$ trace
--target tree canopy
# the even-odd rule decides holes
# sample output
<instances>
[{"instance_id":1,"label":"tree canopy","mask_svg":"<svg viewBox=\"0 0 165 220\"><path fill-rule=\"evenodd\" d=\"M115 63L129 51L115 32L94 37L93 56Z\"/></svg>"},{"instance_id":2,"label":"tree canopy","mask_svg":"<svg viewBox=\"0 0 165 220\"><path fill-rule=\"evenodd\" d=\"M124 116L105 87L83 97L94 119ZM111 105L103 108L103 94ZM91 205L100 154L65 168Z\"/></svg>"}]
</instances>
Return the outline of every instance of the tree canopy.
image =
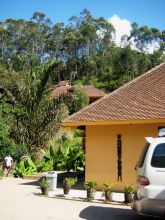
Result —
<instances>
[{"instance_id":1,"label":"tree canopy","mask_svg":"<svg viewBox=\"0 0 165 220\"><path fill-rule=\"evenodd\" d=\"M120 48L116 45L114 40L115 28L107 21L103 17L95 18L86 8L81 12L79 17L73 16L69 19L68 24L60 23L53 24L51 20L42 12L34 12L30 20L16 19L10 18L0 23L0 127L0 149L1 155L9 149L12 144L14 150L16 146L20 146L20 155L27 151L31 152L36 149L46 147L48 142L60 128L58 122L69 114L73 113L88 104L88 98L78 90L71 96L61 96L55 99L50 99L50 88L62 80L69 80L75 84L79 84L92 85L106 92L110 92L148 70L157 65L165 60L165 30L161 31L154 27L142 26L141 28L135 21L132 25L131 36L123 36ZM151 46L155 49L152 52L148 50Z\"/></svg>"}]
</instances>

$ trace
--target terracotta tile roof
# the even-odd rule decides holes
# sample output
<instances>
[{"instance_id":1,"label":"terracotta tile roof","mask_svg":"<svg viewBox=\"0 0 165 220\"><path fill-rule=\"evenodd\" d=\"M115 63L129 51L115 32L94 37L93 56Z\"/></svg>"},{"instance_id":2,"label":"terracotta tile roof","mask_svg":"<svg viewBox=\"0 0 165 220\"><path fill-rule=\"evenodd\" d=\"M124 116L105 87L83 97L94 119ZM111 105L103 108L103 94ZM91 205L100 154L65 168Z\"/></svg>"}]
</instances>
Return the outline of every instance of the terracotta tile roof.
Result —
<instances>
[{"instance_id":1,"label":"terracotta tile roof","mask_svg":"<svg viewBox=\"0 0 165 220\"><path fill-rule=\"evenodd\" d=\"M60 95L63 94L67 93L68 91L71 87L72 86L56 86L51 92L51 97L55 97Z\"/></svg>"},{"instance_id":2,"label":"terracotta tile roof","mask_svg":"<svg viewBox=\"0 0 165 220\"><path fill-rule=\"evenodd\" d=\"M60 81L58 85L53 88L55 89L52 89L51 95L52 97L62 95L60 94L67 93L68 91L72 91L74 90L74 86L68 85L70 84L66 84L64 83L68 81ZM91 98L100 98L104 96L105 94L105 93L101 91L94 87L90 86L84 86L80 87L82 90L83 91Z\"/></svg>"},{"instance_id":3,"label":"terracotta tile roof","mask_svg":"<svg viewBox=\"0 0 165 220\"><path fill-rule=\"evenodd\" d=\"M101 91L94 87L90 86L82 86L81 89L87 94L88 94L89 97L96 97L100 98L104 96L105 94L105 93Z\"/></svg>"},{"instance_id":4,"label":"terracotta tile roof","mask_svg":"<svg viewBox=\"0 0 165 220\"><path fill-rule=\"evenodd\" d=\"M83 122L84 125L86 121L87 122L96 122L132 120L160 119L165 119L165 63L163 63L158 66L154 68L130 82L121 87L113 92L107 95L95 102L64 120L63 124L79 122Z\"/></svg>"}]
</instances>

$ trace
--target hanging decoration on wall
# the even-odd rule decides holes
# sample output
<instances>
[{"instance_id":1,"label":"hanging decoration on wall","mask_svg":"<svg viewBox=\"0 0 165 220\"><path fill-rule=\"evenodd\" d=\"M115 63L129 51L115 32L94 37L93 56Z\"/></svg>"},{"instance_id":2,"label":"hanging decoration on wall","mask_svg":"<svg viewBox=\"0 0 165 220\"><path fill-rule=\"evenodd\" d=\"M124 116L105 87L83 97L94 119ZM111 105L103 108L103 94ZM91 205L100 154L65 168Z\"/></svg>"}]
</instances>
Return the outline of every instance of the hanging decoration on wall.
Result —
<instances>
[{"instance_id":1,"label":"hanging decoration on wall","mask_svg":"<svg viewBox=\"0 0 165 220\"><path fill-rule=\"evenodd\" d=\"M117 136L117 153L118 161L117 159L118 171L118 176L117 181L122 181L122 141L121 136L119 133Z\"/></svg>"}]
</instances>

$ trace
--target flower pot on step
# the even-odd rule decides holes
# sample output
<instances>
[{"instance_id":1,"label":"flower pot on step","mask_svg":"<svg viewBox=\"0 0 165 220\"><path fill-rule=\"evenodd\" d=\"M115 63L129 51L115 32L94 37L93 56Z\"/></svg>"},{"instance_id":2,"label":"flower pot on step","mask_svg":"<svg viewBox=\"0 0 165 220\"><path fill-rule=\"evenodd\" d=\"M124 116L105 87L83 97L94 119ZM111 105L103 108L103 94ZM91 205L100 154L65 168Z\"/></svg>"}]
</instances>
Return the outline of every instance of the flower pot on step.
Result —
<instances>
[{"instance_id":1,"label":"flower pot on step","mask_svg":"<svg viewBox=\"0 0 165 220\"><path fill-rule=\"evenodd\" d=\"M132 201L133 194L131 193L124 193L125 204L126 203L131 203Z\"/></svg>"},{"instance_id":2,"label":"flower pot on step","mask_svg":"<svg viewBox=\"0 0 165 220\"><path fill-rule=\"evenodd\" d=\"M112 191L110 190L105 190L105 201L107 202L111 202L112 200Z\"/></svg>"}]
</instances>

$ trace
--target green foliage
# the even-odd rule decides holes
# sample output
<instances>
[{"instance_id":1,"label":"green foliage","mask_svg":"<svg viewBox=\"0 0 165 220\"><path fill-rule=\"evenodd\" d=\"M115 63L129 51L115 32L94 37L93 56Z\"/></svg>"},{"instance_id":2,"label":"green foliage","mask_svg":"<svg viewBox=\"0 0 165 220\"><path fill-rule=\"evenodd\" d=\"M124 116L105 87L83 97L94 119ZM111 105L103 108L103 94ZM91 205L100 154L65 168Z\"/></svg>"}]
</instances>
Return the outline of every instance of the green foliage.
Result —
<instances>
[{"instance_id":1,"label":"green foliage","mask_svg":"<svg viewBox=\"0 0 165 220\"><path fill-rule=\"evenodd\" d=\"M49 155L45 156L45 159L46 163L53 163L53 169L56 170L64 170L71 171L69 170L78 171L83 171L85 166L85 157L83 152L80 148L79 146L68 146L64 151L60 146L56 152L53 151L52 147L51 145L49 151ZM45 165L44 163L43 165Z\"/></svg>"},{"instance_id":2,"label":"green foliage","mask_svg":"<svg viewBox=\"0 0 165 220\"><path fill-rule=\"evenodd\" d=\"M13 117L10 114L10 107L9 105L4 103L0 103L0 158L2 159L10 152L8 152L10 148L11 141L10 136L10 117Z\"/></svg>"},{"instance_id":3,"label":"green foliage","mask_svg":"<svg viewBox=\"0 0 165 220\"><path fill-rule=\"evenodd\" d=\"M44 178L42 178L40 182L40 186L44 188L49 187L49 183L48 179Z\"/></svg>"},{"instance_id":4,"label":"green foliage","mask_svg":"<svg viewBox=\"0 0 165 220\"><path fill-rule=\"evenodd\" d=\"M81 147L82 141L82 135L81 131L79 131L75 130L74 134L70 133L66 133L64 132L60 138L53 143L52 141L51 144L47 152L45 152L44 161L37 166L38 171L43 171L54 170L58 170L63 171L61 170L74 171L84 171L85 165L85 156L83 151Z\"/></svg>"},{"instance_id":5,"label":"green foliage","mask_svg":"<svg viewBox=\"0 0 165 220\"><path fill-rule=\"evenodd\" d=\"M128 73L126 69L130 66L133 72L140 68L139 57L141 54L133 49L131 49L131 44L134 44L144 57L146 57L146 50L153 42L159 47L154 50L161 52L155 56L156 63L152 64L152 62L149 64L155 65L161 62L164 50L164 32L152 27L151 28L145 25L141 27L135 22L132 25L131 37L123 37L124 41L121 48L117 47L113 41L113 37L115 33L114 27L102 17L98 18L94 18L90 12L86 9L81 12L79 17L73 16L70 18L68 26L63 23L52 24L50 19L43 13L39 12L34 13L30 21L11 19L7 19L5 22L1 21L0 36L1 49L0 54L0 61L5 67L13 69L18 72L29 70L41 64L49 59L53 60L65 61L65 62L62 68L56 68L56 74L53 70L50 77L53 84L60 80L69 79L72 81L84 78L88 79L92 77L96 77L98 83L103 83L102 78L107 74L108 85L111 86L110 81L115 77L116 73L115 69L119 67L119 70L123 65L123 55L121 58L121 67L120 64L120 54L117 53L129 47L134 57L128 56L124 61L127 65L124 75L130 74L130 69ZM112 68L112 78L108 71L108 67ZM106 91L111 91L111 89L106 86ZM119 60L119 66L115 63ZM135 64L133 69L132 64ZM140 74L145 71L144 69ZM135 61L132 63L132 59ZM104 84L102 88L104 89Z\"/></svg>"},{"instance_id":6,"label":"green foliage","mask_svg":"<svg viewBox=\"0 0 165 220\"><path fill-rule=\"evenodd\" d=\"M131 80L165 60L165 31L161 31L156 28L144 26L140 27L136 22L132 24L132 29L131 36L123 37L122 47L118 47L113 41L113 37L115 33L114 27L102 17L96 18L86 9L81 12L79 17L73 16L70 18L68 26L63 23L52 24L50 19L43 13L39 12L34 13L31 20L14 19L10 18L5 21L1 21L0 34L0 109L0 160L9 152L14 159L18 159L23 155L29 153L33 156L40 148L47 149L50 142L60 130L60 120L79 110L88 104L89 100L87 96L78 89L68 96L62 96L55 99L50 99L50 89L61 80L69 79L73 83L77 82L81 85L88 84L92 85L106 92L111 92ZM84 167L84 157L81 151L75 147L66 145L68 144L62 139L63 145L54 149L56 154L41 164L37 165L39 170L44 170L56 168L60 170L65 168L78 170ZM154 52L148 53L147 49L153 42L158 46ZM136 50L132 48L132 43L136 46Z\"/></svg>"},{"instance_id":7,"label":"green foliage","mask_svg":"<svg viewBox=\"0 0 165 220\"><path fill-rule=\"evenodd\" d=\"M9 145L2 145L0 148L0 157L1 159L5 157L6 155L10 154L14 160L19 160L22 156L27 154L28 153L28 149L27 146L23 145L17 145L11 142L13 141L11 139L9 143L7 144Z\"/></svg>"},{"instance_id":8,"label":"green foliage","mask_svg":"<svg viewBox=\"0 0 165 220\"><path fill-rule=\"evenodd\" d=\"M65 178L64 178L63 182L63 186L67 186L70 187L74 185L77 181L77 177L73 178L74 177L67 177Z\"/></svg>"},{"instance_id":9,"label":"green foliage","mask_svg":"<svg viewBox=\"0 0 165 220\"><path fill-rule=\"evenodd\" d=\"M146 50L147 46L147 45L152 44L152 43L157 41L158 42L161 37L161 33L158 29L154 28L149 28L149 27L145 25L141 27L138 27L138 25L135 21L132 25L133 30L132 28L130 39L133 38L133 39L136 44L137 49L139 49L139 50L144 52Z\"/></svg>"},{"instance_id":10,"label":"green foliage","mask_svg":"<svg viewBox=\"0 0 165 220\"><path fill-rule=\"evenodd\" d=\"M29 175L37 172L36 166L34 164L30 157L25 157L21 159L19 163L18 161L15 168L13 171L14 176L18 176L23 177L25 175Z\"/></svg>"},{"instance_id":11,"label":"green foliage","mask_svg":"<svg viewBox=\"0 0 165 220\"><path fill-rule=\"evenodd\" d=\"M44 161L37 164L36 163L37 172L42 172L53 171L53 162L50 160L46 162Z\"/></svg>"},{"instance_id":12,"label":"green foliage","mask_svg":"<svg viewBox=\"0 0 165 220\"><path fill-rule=\"evenodd\" d=\"M67 106L69 113L70 114L72 114L78 111L83 108L89 104L89 99L88 95L83 92L79 87L75 87L72 92L68 92L67 94L61 95L61 97L60 97L63 103Z\"/></svg>"},{"instance_id":13,"label":"green foliage","mask_svg":"<svg viewBox=\"0 0 165 220\"><path fill-rule=\"evenodd\" d=\"M64 117L66 117L67 113L66 109L62 103L62 101L57 99L56 100L52 100L49 98L47 85L48 83L49 77L53 70L60 68L61 63L45 62L40 67L36 67L27 72L22 73L10 72L6 73L6 79L2 86L7 92L7 94L11 94L9 98L12 103L6 110L6 114L10 120L6 123L10 122L8 134L11 139L18 145L28 146L29 153L33 153L38 148L44 147L47 143L55 134L60 128L59 121ZM9 107L12 109L9 111ZM6 84L7 80L9 83ZM7 103L4 104L7 105Z\"/></svg>"},{"instance_id":14,"label":"green foliage","mask_svg":"<svg viewBox=\"0 0 165 220\"><path fill-rule=\"evenodd\" d=\"M97 182L95 181L88 181L84 182L84 188L87 189L95 189L97 185Z\"/></svg>"},{"instance_id":15,"label":"green foliage","mask_svg":"<svg viewBox=\"0 0 165 220\"><path fill-rule=\"evenodd\" d=\"M15 169L13 170L13 174L15 177L19 177L23 178L23 177L25 173L25 168L24 161L19 161L21 162L17 163Z\"/></svg>"},{"instance_id":16,"label":"green foliage","mask_svg":"<svg viewBox=\"0 0 165 220\"><path fill-rule=\"evenodd\" d=\"M135 188L131 185L128 185L128 184L123 188L124 192L124 193L131 194L129 193L133 193L134 189Z\"/></svg>"},{"instance_id":17,"label":"green foliage","mask_svg":"<svg viewBox=\"0 0 165 220\"><path fill-rule=\"evenodd\" d=\"M78 88L75 88L75 89L71 95L72 102L67 104L69 112L71 113L69 114L72 114L78 111L83 108L89 104L89 97L82 91Z\"/></svg>"},{"instance_id":18,"label":"green foliage","mask_svg":"<svg viewBox=\"0 0 165 220\"><path fill-rule=\"evenodd\" d=\"M2 179L5 175L4 170L0 170L0 179Z\"/></svg>"},{"instance_id":19,"label":"green foliage","mask_svg":"<svg viewBox=\"0 0 165 220\"><path fill-rule=\"evenodd\" d=\"M73 170L76 171L84 171L85 161L84 155L83 151L79 148L79 146L68 147L68 152L65 163L65 167L67 171Z\"/></svg>"},{"instance_id":20,"label":"green foliage","mask_svg":"<svg viewBox=\"0 0 165 220\"><path fill-rule=\"evenodd\" d=\"M56 153L51 150L52 149L50 145L50 148L51 154L50 154L53 160L53 166L54 170L65 170L64 168L65 166L66 154L62 149L60 146L57 151L56 152Z\"/></svg>"},{"instance_id":21,"label":"green foliage","mask_svg":"<svg viewBox=\"0 0 165 220\"><path fill-rule=\"evenodd\" d=\"M48 196L49 188L49 183L50 185L49 181L50 180L48 180L44 177L43 177L40 182L40 188L42 192L42 195Z\"/></svg>"}]
</instances>

